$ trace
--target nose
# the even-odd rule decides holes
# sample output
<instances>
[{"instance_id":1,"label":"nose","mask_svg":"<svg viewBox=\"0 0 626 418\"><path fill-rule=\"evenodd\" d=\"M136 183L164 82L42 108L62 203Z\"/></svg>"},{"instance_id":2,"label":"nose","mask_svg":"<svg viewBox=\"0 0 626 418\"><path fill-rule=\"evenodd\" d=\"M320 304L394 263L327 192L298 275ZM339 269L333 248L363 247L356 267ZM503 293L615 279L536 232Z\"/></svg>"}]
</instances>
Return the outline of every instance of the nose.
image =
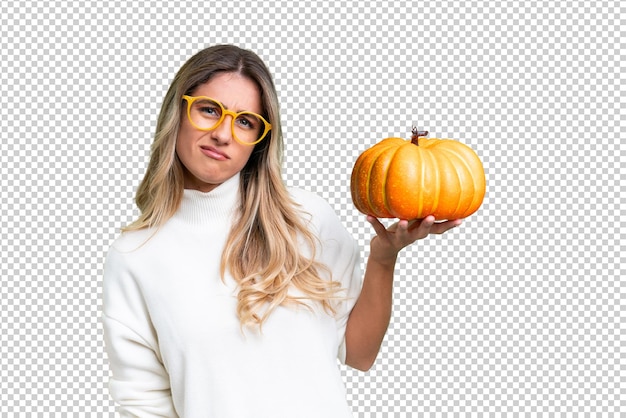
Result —
<instances>
[{"instance_id":1,"label":"nose","mask_svg":"<svg viewBox=\"0 0 626 418\"><path fill-rule=\"evenodd\" d=\"M211 131L211 135L218 143L227 144L231 142L233 138L232 137L232 132L231 128L232 120L232 115L226 115L222 121L216 128Z\"/></svg>"}]
</instances>

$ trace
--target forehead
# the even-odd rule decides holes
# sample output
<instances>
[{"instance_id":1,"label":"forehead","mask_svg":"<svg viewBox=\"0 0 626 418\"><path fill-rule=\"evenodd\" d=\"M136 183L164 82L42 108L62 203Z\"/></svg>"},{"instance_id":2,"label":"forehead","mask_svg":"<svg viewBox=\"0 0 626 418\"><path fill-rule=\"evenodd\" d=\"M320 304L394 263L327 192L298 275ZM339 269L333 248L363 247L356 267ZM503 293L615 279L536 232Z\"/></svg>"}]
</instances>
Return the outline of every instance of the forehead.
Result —
<instances>
[{"instance_id":1,"label":"forehead","mask_svg":"<svg viewBox=\"0 0 626 418\"><path fill-rule=\"evenodd\" d=\"M260 89L254 81L237 73L219 73L206 82L196 87L192 93L193 96L205 96L210 97L221 102L226 108L237 111L241 111L245 110L260 113L262 112L262 107Z\"/></svg>"}]
</instances>

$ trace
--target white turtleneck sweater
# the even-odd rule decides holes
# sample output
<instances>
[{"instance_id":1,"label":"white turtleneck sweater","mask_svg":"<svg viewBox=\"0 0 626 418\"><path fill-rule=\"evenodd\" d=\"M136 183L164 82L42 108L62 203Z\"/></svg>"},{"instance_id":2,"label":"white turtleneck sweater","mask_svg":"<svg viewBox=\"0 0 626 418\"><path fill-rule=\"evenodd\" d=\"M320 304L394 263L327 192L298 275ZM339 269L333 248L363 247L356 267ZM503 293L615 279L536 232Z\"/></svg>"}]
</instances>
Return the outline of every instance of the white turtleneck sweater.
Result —
<instances>
[{"instance_id":1,"label":"white turtleneck sweater","mask_svg":"<svg viewBox=\"0 0 626 418\"><path fill-rule=\"evenodd\" d=\"M337 361L345 361L344 335L347 319L360 291L361 279L358 247L328 204L316 195L297 189L290 190L292 196L310 216L310 226L322 242L316 257L330 268L333 279L341 282L347 297L334 317L317 308L312 312L304 308L280 307L270 316L260 333L249 330L242 332L236 313L236 285L228 274L224 283L219 276L220 260L238 199L239 174L207 193L186 189L179 211L158 230L144 230L124 233L114 242L108 253L104 270L103 326L106 346L112 374L109 384L110 392L123 417L243 418L346 418L351 416Z\"/></svg>"}]
</instances>

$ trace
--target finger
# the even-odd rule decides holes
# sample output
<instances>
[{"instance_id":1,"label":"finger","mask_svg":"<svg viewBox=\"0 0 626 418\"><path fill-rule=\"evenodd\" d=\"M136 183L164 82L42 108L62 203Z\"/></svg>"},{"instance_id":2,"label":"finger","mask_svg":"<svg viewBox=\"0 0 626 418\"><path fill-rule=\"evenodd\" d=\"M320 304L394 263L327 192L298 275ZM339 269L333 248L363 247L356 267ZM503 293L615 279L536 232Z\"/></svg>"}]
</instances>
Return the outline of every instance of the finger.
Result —
<instances>
[{"instance_id":1,"label":"finger","mask_svg":"<svg viewBox=\"0 0 626 418\"><path fill-rule=\"evenodd\" d=\"M420 222L418 227L415 229L414 233L417 237L422 238L426 237L430 232L431 229L435 223L435 217L431 215L429 215Z\"/></svg>"},{"instance_id":2,"label":"finger","mask_svg":"<svg viewBox=\"0 0 626 418\"><path fill-rule=\"evenodd\" d=\"M400 220L386 230L388 231L386 232L393 233L393 237L394 241L400 243L400 245L404 246L404 242L410 241L410 230L409 232L410 222L407 220Z\"/></svg>"},{"instance_id":3,"label":"finger","mask_svg":"<svg viewBox=\"0 0 626 418\"><path fill-rule=\"evenodd\" d=\"M418 228L422 220L423 219L414 219L410 221L409 222L408 227L409 231L413 231L414 229Z\"/></svg>"},{"instance_id":4,"label":"finger","mask_svg":"<svg viewBox=\"0 0 626 418\"><path fill-rule=\"evenodd\" d=\"M430 217L415 219L409 221L408 224L408 228L409 232L412 232L419 228L419 227L423 225L424 221L428 222L432 222L430 218L433 218L432 221L434 222L434 217L430 216Z\"/></svg>"},{"instance_id":5,"label":"finger","mask_svg":"<svg viewBox=\"0 0 626 418\"><path fill-rule=\"evenodd\" d=\"M396 222L386 228L387 232L395 232L397 230L399 223L400 222Z\"/></svg>"},{"instance_id":6,"label":"finger","mask_svg":"<svg viewBox=\"0 0 626 418\"><path fill-rule=\"evenodd\" d=\"M408 220L400 220L394 225L397 227L397 231L399 231L403 233L407 232L409 229L410 224Z\"/></svg>"},{"instance_id":7,"label":"finger","mask_svg":"<svg viewBox=\"0 0 626 418\"><path fill-rule=\"evenodd\" d=\"M444 222L434 224L431 229L431 233L436 234L442 234L451 229L459 226L463 223L461 219L457 219L455 220L451 220Z\"/></svg>"},{"instance_id":8,"label":"finger","mask_svg":"<svg viewBox=\"0 0 626 418\"><path fill-rule=\"evenodd\" d=\"M408 232L404 238L406 242L413 242L417 240L422 239L426 237L430 234L431 229L435 223L435 218L431 215L425 218L412 221L411 220Z\"/></svg>"},{"instance_id":9,"label":"finger","mask_svg":"<svg viewBox=\"0 0 626 418\"><path fill-rule=\"evenodd\" d=\"M376 217L369 215L368 215L366 219L372 226L375 231L376 235L382 236L386 234L386 230L384 226Z\"/></svg>"}]
</instances>

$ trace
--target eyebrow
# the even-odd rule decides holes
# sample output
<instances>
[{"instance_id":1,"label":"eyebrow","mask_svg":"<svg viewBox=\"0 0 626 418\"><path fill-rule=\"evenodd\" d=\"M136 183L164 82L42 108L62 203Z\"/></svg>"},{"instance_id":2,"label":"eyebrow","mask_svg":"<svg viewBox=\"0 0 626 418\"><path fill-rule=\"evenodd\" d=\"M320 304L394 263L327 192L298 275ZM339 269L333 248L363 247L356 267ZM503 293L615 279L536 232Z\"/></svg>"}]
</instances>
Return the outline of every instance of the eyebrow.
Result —
<instances>
[{"instance_id":1,"label":"eyebrow","mask_svg":"<svg viewBox=\"0 0 626 418\"><path fill-rule=\"evenodd\" d=\"M208 98L212 100L216 101L222 104L226 110L231 110L225 103L209 96L204 95L200 95L196 97L201 97ZM256 113L257 114L261 114L261 112L256 112L251 110L245 109L240 109L238 110L234 110L235 113L248 112Z\"/></svg>"},{"instance_id":2,"label":"eyebrow","mask_svg":"<svg viewBox=\"0 0 626 418\"><path fill-rule=\"evenodd\" d=\"M250 112L258 114L260 114L260 112L256 112L251 110L245 109L240 109L238 110L232 110L236 113L246 112ZM229 106L228 108L223 102L222 104L226 110L230 110Z\"/></svg>"}]
</instances>

